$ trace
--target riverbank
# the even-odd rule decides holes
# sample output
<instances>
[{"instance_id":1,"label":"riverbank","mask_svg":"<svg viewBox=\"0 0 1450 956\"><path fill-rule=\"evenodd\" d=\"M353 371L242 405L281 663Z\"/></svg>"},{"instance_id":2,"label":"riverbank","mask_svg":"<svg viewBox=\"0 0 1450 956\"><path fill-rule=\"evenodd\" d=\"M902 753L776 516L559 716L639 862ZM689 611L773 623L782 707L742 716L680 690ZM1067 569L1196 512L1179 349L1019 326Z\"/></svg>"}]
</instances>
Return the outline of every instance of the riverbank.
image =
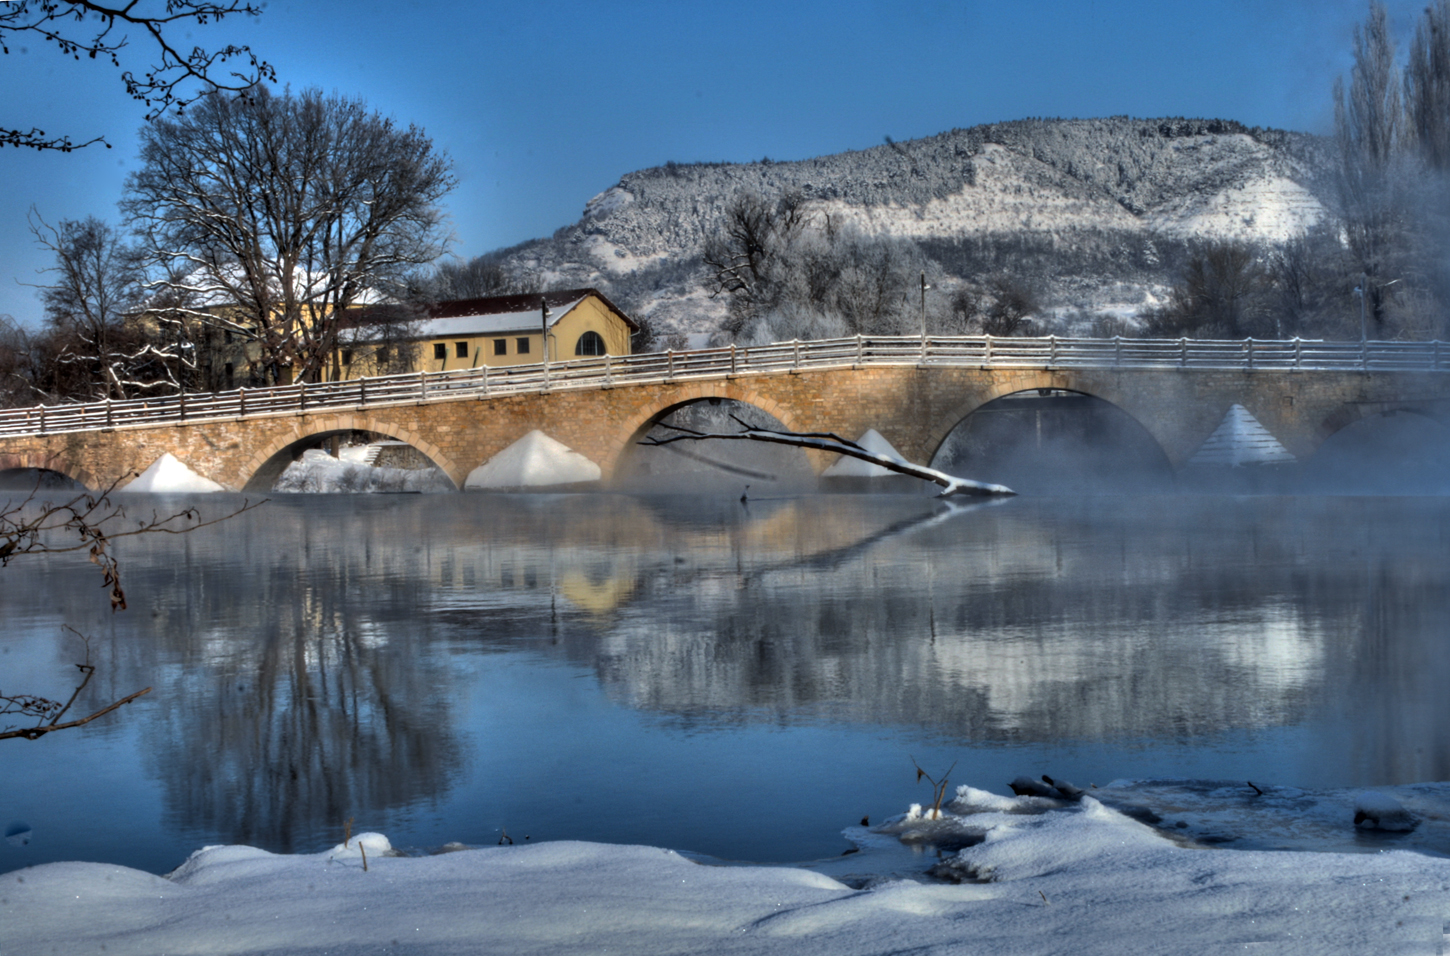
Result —
<instances>
[{"instance_id":1,"label":"riverbank","mask_svg":"<svg viewBox=\"0 0 1450 956\"><path fill-rule=\"evenodd\" d=\"M883 828L907 840L924 826L966 833L975 844L942 856L941 873L964 883L857 879L804 868L701 865L671 850L570 842L480 848L413 858L390 856L385 836L365 833L322 854L278 855L247 847L213 847L198 852L166 878L114 865L57 862L0 876L0 953L122 954L403 953L411 954L588 952L777 954L974 953L1010 956L1066 951L1078 954L1267 952L1272 953L1416 954L1441 952L1450 906L1450 859L1407 850L1359 853L1201 849L1185 845L1087 795L1079 802L997 797L962 787L949 817L937 822L920 809Z\"/></svg>"}]
</instances>

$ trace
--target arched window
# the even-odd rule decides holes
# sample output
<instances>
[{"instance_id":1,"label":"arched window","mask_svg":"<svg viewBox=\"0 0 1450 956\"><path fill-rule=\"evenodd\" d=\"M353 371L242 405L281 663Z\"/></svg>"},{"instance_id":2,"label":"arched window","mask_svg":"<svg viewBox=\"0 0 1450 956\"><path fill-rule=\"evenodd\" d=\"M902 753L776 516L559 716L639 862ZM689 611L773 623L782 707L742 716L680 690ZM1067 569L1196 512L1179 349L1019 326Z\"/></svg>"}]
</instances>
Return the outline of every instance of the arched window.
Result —
<instances>
[{"instance_id":1,"label":"arched window","mask_svg":"<svg viewBox=\"0 0 1450 956\"><path fill-rule=\"evenodd\" d=\"M597 332L587 331L577 341L574 354L580 356L602 356L607 354L606 346L604 340Z\"/></svg>"}]
</instances>

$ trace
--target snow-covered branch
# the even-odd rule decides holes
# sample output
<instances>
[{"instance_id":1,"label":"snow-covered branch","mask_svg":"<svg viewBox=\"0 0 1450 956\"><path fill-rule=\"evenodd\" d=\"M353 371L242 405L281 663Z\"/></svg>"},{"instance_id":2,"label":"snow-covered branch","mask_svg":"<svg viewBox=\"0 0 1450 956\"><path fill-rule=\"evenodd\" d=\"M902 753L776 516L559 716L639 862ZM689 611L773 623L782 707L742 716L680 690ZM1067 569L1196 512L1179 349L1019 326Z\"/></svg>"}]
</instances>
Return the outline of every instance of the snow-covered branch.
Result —
<instances>
[{"instance_id":1,"label":"snow-covered branch","mask_svg":"<svg viewBox=\"0 0 1450 956\"><path fill-rule=\"evenodd\" d=\"M943 489L938 497L967 496L1004 496L1017 494L1011 489L1002 485L986 483L958 477L893 456L872 452L854 442L832 433L801 433L753 427L735 415L730 416L743 430L735 433L711 433L670 425L662 426L679 433L668 437L646 437L640 444L652 446L660 446L682 441L721 440L745 440L775 443L836 453L868 462L894 472L914 477L940 485Z\"/></svg>"}]
</instances>

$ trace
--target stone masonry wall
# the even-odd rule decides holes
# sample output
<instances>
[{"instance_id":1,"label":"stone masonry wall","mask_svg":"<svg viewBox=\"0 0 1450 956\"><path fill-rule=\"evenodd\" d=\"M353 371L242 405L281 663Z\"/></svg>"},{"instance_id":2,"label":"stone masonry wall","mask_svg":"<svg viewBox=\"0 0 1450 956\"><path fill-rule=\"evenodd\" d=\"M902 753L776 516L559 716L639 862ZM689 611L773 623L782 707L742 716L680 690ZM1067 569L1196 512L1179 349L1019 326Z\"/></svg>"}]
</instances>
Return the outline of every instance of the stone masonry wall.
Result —
<instances>
[{"instance_id":1,"label":"stone masonry wall","mask_svg":"<svg viewBox=\"0 0 1450 956\"><path fill-rule=\"evenodd\" d=\"M927 463L955 424L989 400L1026 389L1055 388L1082 392L1110 401L1137 419L1160 444L1171 464L1179 467L1217 426L1232 403L1242 404L1297 457L1308 457L1328 435L1367 415L1403 409L1450 422L1450 375L1431 373L985 369L904 366L740 375L699 381L634 385L479 399L459 399L335 411L0 439L0 469L30 467L56 470L95 488L147 467L167 451L196 471L230 488L263 491L301 451L340 431L365 430L409 443L431 459L460 487L469 472L535 428L598 462L607 481L649 425L675 406L712 398L733 399L760 407L793 430L834 432L853 439L873 427L910 459ZM833 456L811 452L812 464L821 471Z\"/></svg>"}]
</instances>

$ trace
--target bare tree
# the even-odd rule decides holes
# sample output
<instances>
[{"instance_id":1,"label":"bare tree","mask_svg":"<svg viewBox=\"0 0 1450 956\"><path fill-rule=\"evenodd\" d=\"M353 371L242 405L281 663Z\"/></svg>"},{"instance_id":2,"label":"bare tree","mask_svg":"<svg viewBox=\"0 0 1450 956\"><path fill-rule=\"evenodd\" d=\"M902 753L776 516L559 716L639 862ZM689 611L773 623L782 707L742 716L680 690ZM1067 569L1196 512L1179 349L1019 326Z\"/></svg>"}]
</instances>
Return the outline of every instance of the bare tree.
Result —
<instances>
[{"instance_id":1,"label":"bare tree","mask_svg":"<svg viewBox=\"0 0 1450 956\"><path fill-rule=\"evenodd\" d=\"M47 376L51 398L120 399L150 392L180 391L178 371L191 364L193 352L185 342L159 340L139 323L127 321L139 302L141 274L134 253L111 226L93 216L82 220L62 220L55 226L46 223L33 208L29 215L30 228L38 243L55 254L55 265L44 271L55 276L51 284L39 286L54 345Z\"/></svg>"},{"instance_id":2,"label":"bare tree","mask_svg":"<svg viewBox=\"0 0 1450 956\"><path fill-rule=\"evenodd\" d=\"M141 38L141 45L149 50L153 61L138 72L124 68L120 78L130 96L146 105L148 122L174 107L178 112L208 90L244 91L276 76L272 67L255 56L248 47L230 45L211 51L195 46L188 52L175 43L173 32L180 29L189 40L189 28L221 21L229 16L258 17L262 6L236 0L225 2L196 2L192 0L169 0L163 5L137 0L112 4L73 0L14 0L0 5L0 52L10 53L10 42L27 35L51 45L56 51L75 60L102 60L121 70L133 33ZM77 144L67 136L52 136L37 127L26 130L0 127L0 145L67 152L99 142L109 146L101 135Z\"/></svg>"},{"instance_id":3,"label":"bare tree","mask_svg":"<svg viewBox=\"0 0 1450 956\"><path fill-rule=\"evenodd\" d=\"M1394 167L1398 158L1403 115L1400 98L1401 81L1395 63L1395 46L1383 4L1374 0L1365 24L1354 29L1354 61L1348 91L1340 79L1334 86L1336 139L1339 153L1337 180L1341 215L1347 239L1363 277L1363 294L1376 327L1383 333L1386 316L1387 286L1396 279L1393 261L1398 254L1403 222L1402 196L1398 192ZM1423 100L1417 91L1416 102Z\"/></svg>"},{"instance_id":4,"label":"bare tree","mask_svg":"<svg viewBox=\"0 0 1450 956\"><path fill-rule=\"evenodd\" d=\"M522 281L492 257L486 255L475 257L465 262L439 262L430 275L422 281L421 288L428 296L437 301L472 299L533 291L533 286Z\"/></svg>"},{"instance_id":5,"label":"bare tree","mask_svg":"<svg viewBox=\"0 0 1450 956\"><path fill-rule=\"evenodd\" d=\"M403 128L354 99L312 91L272 94L263 87L246 96L207 95L180 117L159 120L141 131L141 169L128 179L122 208L139 235L148 264L155 270L151 288L176 297L170 313L222 328L257 344L265 379L276 382L316 379L338 345L339 317L350 307L385 295L420 264L431 262L445 250L447 237L438 201L456 185L451 162L416 125Z\"/></svg>"},{"instance_id":6,"label":"bare tree","mask_svg":"<svg viewBox=\"0 0 1450 956\"><path fill-rule=\"evenodd\" d=\"M828 214L811 208L803 197L791 192L772 202L753 194L739 195L727 210L722 233L707 243L704 255L707 272L706 283L712 296L727 295L729 308L723 331L734 340L801 338L863 333L895 333L915 325L915 279L923 271L936 271L913 242L863 234L857 229L839 224Z\"/></svg>"},{"instance_id":7,"label":"bare tree","mask_svg":"<svg viewBox=\"0 0 1450 956\"><path fill-rule=\"evenodd\" d=\"M1435 0L1423 12L1410 48L1404 76L1405 135L1414 144L1430 169L1442 173L1450 170L1450 0Z\"/></svg>"},{"instance_id":8,"label":"bare tree","mask_svg":"<svg viewBox=\"0 0 1450 956\"><path fill-rule=\"evenodd\" d=\"M773 202L753 193L746 193L737 197L726 210L721 234L708 241L703 254L711 296L727 295L731 314L726 323L726 330L737 335L754 317L781 305L780 273L785 269L789 250L810 222L803 197L796 193L785 194Z\"/></svg>"},{"instance_id":9,"label":"bare tree","mask_svg":"<svg viewBox=\"0 0 1450 956\"><path fill-rule=\"evenodd\" d=\"M1273 321L1269 305L1270 279L1256 249L1238 241L1216 240L1196 245L1185 266L1168 305L1145 315L1148 330L1152 335L1216 338L1238 338L1251 335L1273 334Z\"/></svg>"},{"instance_id":10,"label":"bare tree","mask_svg":"<svg viewBox=\"0 0 1450 956\"><path fill-rule=\"evenodd\" d=\"M1036 296L1027 285L1010 276L996 276L988 283L992 302L985 310L981 318L981 330L984 334L998 336L1024 335L1030 323L1030 317L1040 309Z\"/></svg>"}]
</instances>

